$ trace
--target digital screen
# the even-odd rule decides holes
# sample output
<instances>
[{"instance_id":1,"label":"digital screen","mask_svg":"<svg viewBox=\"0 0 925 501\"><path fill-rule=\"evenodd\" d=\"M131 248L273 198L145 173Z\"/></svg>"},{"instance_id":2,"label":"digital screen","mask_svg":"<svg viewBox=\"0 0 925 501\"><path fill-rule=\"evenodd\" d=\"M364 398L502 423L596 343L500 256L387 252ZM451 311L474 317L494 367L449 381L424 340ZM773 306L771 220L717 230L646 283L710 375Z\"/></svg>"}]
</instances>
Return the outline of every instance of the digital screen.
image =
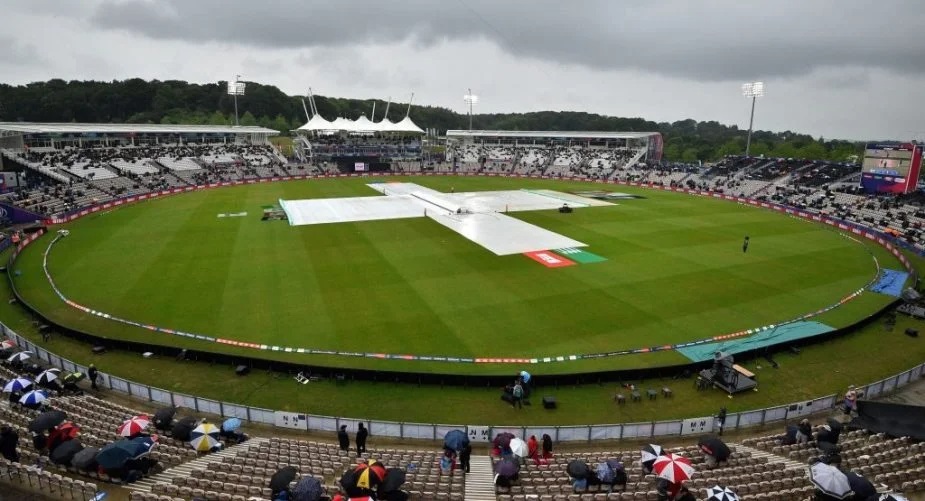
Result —
<instances>
[{"instance_id":1,"label":"digital screen","mask_svg":"<svg viewBox=\"0 0 925 501\"><path fill-rule=\"evenodd\" d=\"M363 172L367 171L367 164L362 162L358 162L354 163L354 168L355 172Z\"/></svg>"},{"instance_id":2,"label":"digital screen","mask_svg":"<svg viewBox=\"0 0 925 501\"><path fill-rule=\"evenodd\" d=\"M864 172L868 172L879 174L906 177L912 164L913 151L896 149L868 148L865 151L862 167Z\"/></svg>"}]
</instances>

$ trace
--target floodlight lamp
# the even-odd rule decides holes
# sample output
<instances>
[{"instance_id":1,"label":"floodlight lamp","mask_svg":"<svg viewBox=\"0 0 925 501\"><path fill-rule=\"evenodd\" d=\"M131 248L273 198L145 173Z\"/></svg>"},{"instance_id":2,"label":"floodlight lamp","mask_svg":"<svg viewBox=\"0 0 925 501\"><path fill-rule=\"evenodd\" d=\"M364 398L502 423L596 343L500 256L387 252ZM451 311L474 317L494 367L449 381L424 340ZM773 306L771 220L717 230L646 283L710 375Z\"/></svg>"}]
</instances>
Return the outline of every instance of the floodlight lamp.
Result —
<instances>
[{"instance_id":1,"label":"floodlight lamp","mask_svg":"<svg viewBox=\"0 0 925 501\"><path fill-rule=\"evenodd\" d=\"M467 104L471 105L478 104L480 98L476 95L468 94L463 96L466 103Z\"/></svg>"},{"instance_id":2,"label":"floodlight lamp","mask_svg":"<svg viewBox=\"0 0 925 501\"><path fill-rule=\"evenodd\" d=\"M750 82L742 85L742 92L745 97L752 97L752 98L764 96L765 91L765 87L763 82Z\"/></svg>"},{"instance_id":3,"label":"floodlight lamp","mask_svg":"<svg viewBox=\"0 0 925 501\"><path fill-rule=\"evenodd\" d=\"M245 88L246 84L243 82L236 81L234 82L229 82L227 92L228 95L245 95Z\"/></svg>"}]
</instances>

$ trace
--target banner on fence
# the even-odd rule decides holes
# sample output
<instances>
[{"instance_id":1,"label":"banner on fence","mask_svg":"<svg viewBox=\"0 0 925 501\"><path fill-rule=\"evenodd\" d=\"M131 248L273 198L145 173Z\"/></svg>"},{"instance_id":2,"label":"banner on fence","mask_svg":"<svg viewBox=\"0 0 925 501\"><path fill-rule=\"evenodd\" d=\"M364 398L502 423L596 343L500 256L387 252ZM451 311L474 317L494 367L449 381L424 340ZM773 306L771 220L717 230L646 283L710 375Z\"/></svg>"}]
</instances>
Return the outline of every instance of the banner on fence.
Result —
<instances>
[{"instance_id":1,"label":"banner on fence","mask_svg":"<svg viewBox=\"0 0 925 501\"><path fill-rule=\"evenodd\" d=\"M476 426L469 425L467 428L467 432L470 442L474 442L487 443L491 441L490 431L490 427L486 426Z\"/></svg>"},{"instance_id":2,"label":"banner on fence","mask_svg":"<svg viewBox=\"0 0 925 501\"><path fill-rule=\"evenodd\" d=\"M305 414L279 411L274 411L274 422L275 426L279 427L302 430L308 430L307 418Z\"/></svg>"},{"instance_id":3,"label":"banner on fence","mask_svg":"<svg viewBox=\"0 0 925 501\"><path fill-rule=\"evenodd\" d=\"M712 432L714 425L714 417L710 416L708 417L692 418L684 419L682 422L681 435L703 434Z\"/></svg>"}]
</instances>

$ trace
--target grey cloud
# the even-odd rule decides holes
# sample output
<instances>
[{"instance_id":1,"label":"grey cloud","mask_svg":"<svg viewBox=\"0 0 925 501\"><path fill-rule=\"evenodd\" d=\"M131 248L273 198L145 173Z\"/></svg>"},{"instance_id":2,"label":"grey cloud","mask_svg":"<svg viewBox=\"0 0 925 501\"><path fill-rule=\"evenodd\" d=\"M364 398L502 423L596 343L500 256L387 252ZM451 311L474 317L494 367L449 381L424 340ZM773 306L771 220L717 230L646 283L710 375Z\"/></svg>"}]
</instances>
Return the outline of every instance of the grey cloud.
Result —
<instances>
[{"instance_id":1,"label":"grey cloud","mask_svg":"<svg viewBox=\"0 0 925 501\"><path fill-rule=\"evenodd\" d=\"M315 48L410 41L419 46L430 46L442 40L466 41L484 37L494 41L512 55L606 70L637 69L665 75L706 81L806 75L817 69L845 66L888 69L895 72L925 74L925 44L917 43L925 33L925 3L918 0L896 0L879 7L861 0L779 0L770 5L738 1L691 2L687 0L609 0L574 2L555 0L466 0L385 2L378 0L315 1L283 0L269 3L235 0L118 0L102 0L90 16L90 22L99 28L131 31L155 39L233 42L265 48Z\"/></svg>"},{"instance_id":2,"label":"grey cloud","mask_svg":"<svg viewBox=\"0 0 925 501\"><path fill-rule=\"evenodd\" d=\"M43 62L44 58L35 46L31 44L21 42L12 37L8 37L0 35L0 47L5 47L0 53L0 63L10 63L18 65L35 65Z\"/></svg>"}]
</instances>

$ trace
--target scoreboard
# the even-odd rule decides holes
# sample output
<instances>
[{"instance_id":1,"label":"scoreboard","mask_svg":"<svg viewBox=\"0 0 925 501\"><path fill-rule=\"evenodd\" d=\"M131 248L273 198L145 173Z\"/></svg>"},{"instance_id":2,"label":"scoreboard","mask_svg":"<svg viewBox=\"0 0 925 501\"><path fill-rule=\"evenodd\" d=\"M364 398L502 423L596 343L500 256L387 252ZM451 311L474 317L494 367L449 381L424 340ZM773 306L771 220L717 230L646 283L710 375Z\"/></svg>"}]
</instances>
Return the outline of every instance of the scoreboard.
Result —
<instances>
[{"instance_id":1,"label":"scoreboard","mask_svg":"<svg viewBox=\"0 0 925 501\"><path fill-rule=\"evenodd\" d=\"M869 193L907 193L915 190L917 185L922 162L922 154L921 145L914 143L875 143L866 145L862 166L862 175L861 184L863 189Z\"/></svg>"}]
</instances>

